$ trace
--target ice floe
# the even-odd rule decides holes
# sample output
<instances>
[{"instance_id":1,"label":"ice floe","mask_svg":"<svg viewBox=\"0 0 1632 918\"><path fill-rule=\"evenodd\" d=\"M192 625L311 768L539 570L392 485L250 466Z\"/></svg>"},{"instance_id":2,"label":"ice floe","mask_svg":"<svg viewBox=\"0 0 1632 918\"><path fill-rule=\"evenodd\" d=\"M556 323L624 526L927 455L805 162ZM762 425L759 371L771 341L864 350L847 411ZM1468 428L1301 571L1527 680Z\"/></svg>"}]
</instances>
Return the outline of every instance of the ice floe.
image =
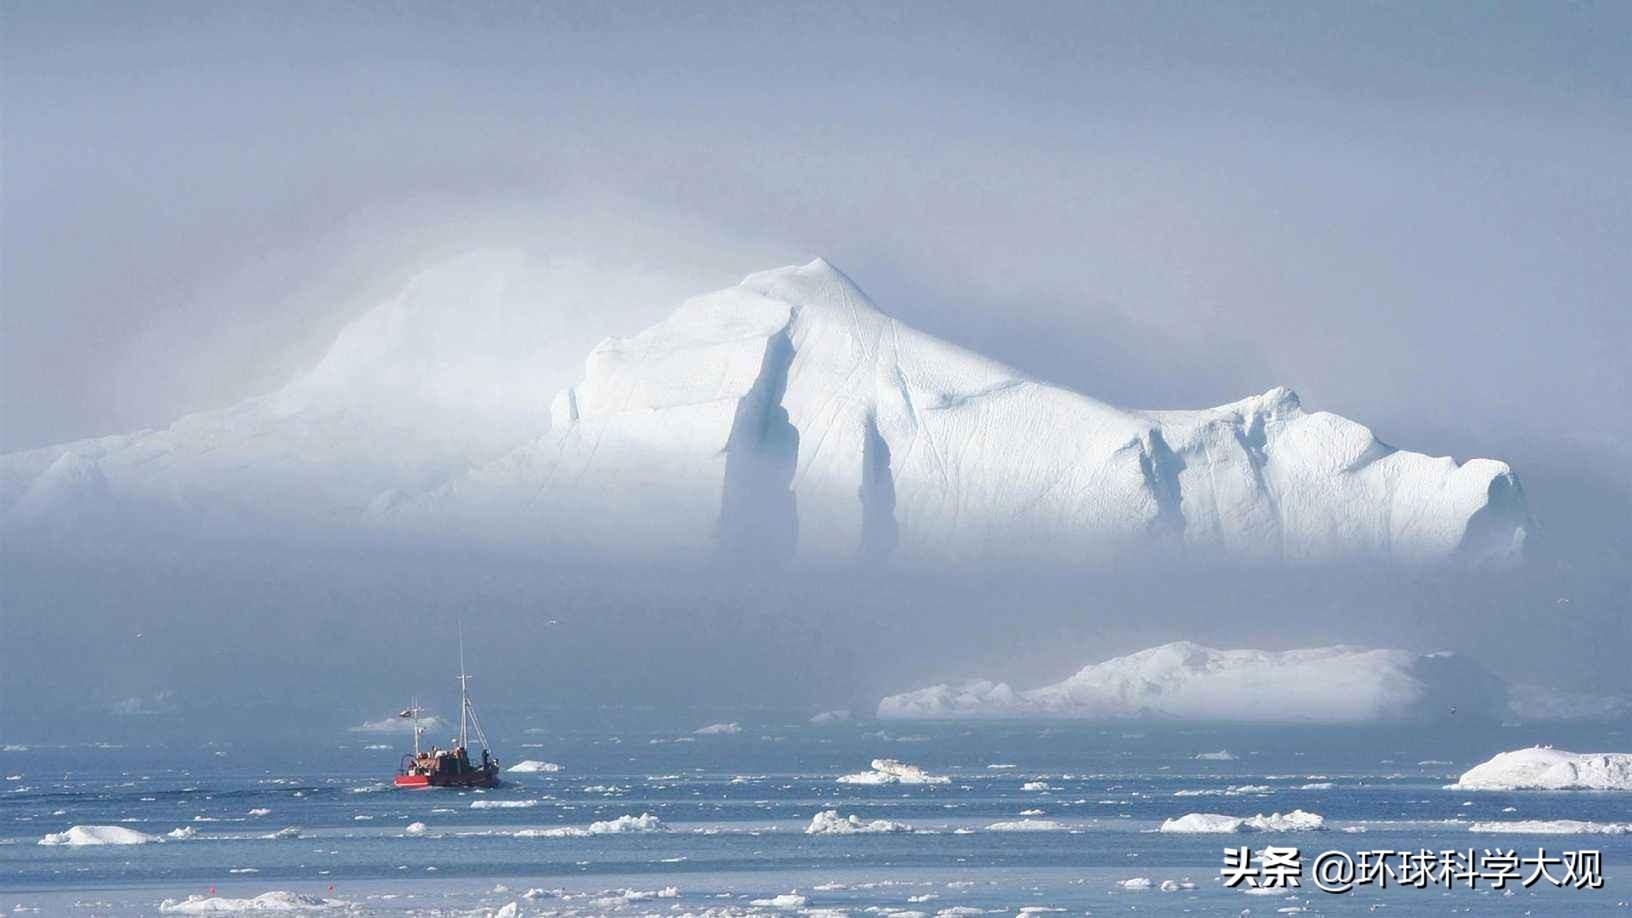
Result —
<instances>
[{"instance_id":1,"label":"ice floe","mask_svg":"<svg viewBox=\"0 0 1632 918\"><path fill-rule=\"evenodd\" d=\"M563 770L559 764L536 760L525 760L505 769L510 773L555 773Z\"/></svg>"},{"instance_id":2,"label":"ice floe","mask_svg":"<svg viewBox=\"0 0 1632 918\"><path fill-rule=\"evenodd\" d=\"M872 759L870 771L844 775L837 779L837 783L864 785L910 784L950 784L950 777L930 775L921 768L889 758Z\"/></svg>"},{"instance_id":3,"label":"ice floe","mask_svg":"<svg viewBox=\"0 0 1632 918\"><path fill-rule=\"evenodd\" d=\"M987 831L998 832L1029 832L1058 831L1067 828L1064 824L1052 820L1028 818L1016 820L995 822L986 827Z\"/></svg>"},{"instance_id":4,"label":"ice floe","mask_svg":"<svg viewBox=\"0 0 1632 918\"><path fill-rule=\"evenodd\" d=\"M780 894L773 897L751 900L750 904L756 907L766 908L793 909L803 908L808 902L807 897L799 894L797 890L791 892Z\"/></svg>"},{"instance_id":5,"label":"ice floe","mask_svg":"<svg viewBox=\"0 0 1632 918\"><path fill-rule=\"evenodd\" d=\"M905 823L882 819L866 821L855 815L840 816L837 810L825 810L816 814L804 831L806 834L817 835L885 834L911 831L911 826Z\"/></svg>"},{"instance_id":6,"label":"ice floe","mask_svg":"<svg viewBox=\"0 0 1632 918\"><path fill-rule=\"evenodd\" d=\"M1203 813L1192 813L1173 819L1165 820L1159 828L1159 832L1195 834L1255 831L1279 832L1290 831L1311 831L1325 829L1325 820L1321 815L1300 810L1293 810L1284 814L1277 812L1266 816L1261 814L1250 817L1237 817L1219 814Z\"/></svg>"},{"instance_id":7,"label":"ice floe","mask_svg":"<svg viewBox=\"0 0 1632 918\"><path fill-rule=\"evenodd\" d=\"M520 830L514 833L514 837L522 838L539 837L549 838L564 837L582 837L611 834L667 831L667 826L657 817L648 813L643 813L639 816L626 815L610 820L593 822L586 827L566 826Z\"/></svg>"},{"instance_id":8,"label":"ice floe","mask_svg":"<svg viewBox=\"0 0 1632 918\"><path fill-rule=\"evenodd\" d=\"M693 731L694 735L736 735L742 732L740 724L733 722L728 723L716 723L705 726Z\"/></svg>"},{"instance_id":9,"label":"ice floe","mask_svg":"<svg viewBox=\"0 0 1632 918\"><path fill-rule=\"evenodd\" d=\"M72 846L137 845L163 841L161 837L137 831L121 826L95 825L75 825L63 832L47 834L38 841L38 845L55 846L59 845Z\"/></svg>"},{"instance_id":10,"label":"ice floe","mask_svg":"<svg viewBox=\"0 0 1632 918\"><path fill-rule=\"evenodd\" d=\"M325 898L284 891L272 891L250 898L193 895L183 900L165 899L160 903L159 912L173 914L230 914L248 912L304 912L351 908L354 904L346 900Z\"/></svg>"}]
</instances>

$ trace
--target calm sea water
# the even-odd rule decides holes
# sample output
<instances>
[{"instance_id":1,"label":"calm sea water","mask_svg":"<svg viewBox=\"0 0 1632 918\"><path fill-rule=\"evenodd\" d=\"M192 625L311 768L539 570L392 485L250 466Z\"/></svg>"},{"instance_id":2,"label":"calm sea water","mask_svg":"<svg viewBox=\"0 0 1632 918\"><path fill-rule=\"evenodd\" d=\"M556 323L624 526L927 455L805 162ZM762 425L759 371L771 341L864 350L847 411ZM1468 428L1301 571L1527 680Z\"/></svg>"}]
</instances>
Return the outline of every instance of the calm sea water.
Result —
<instances>
[{"instance_id":1,"label":"calm sea water","mask_svg":"<svg viewBox=\"0 0 1632 918\"><path fill-rule=\"evenodd\" d=\"M523 715L509 715L496 749L506 765L530 758L560 764L558 773L508 774L505 786L491 791L397 791L388 784L406 738L348 733L293 745L7 747L0 760L0 907L56 915L141 915L222 906L276 891L298 895L261 904L303 904L337 914L485 914L511 906L518 914L712 913L999 914L1054 908L1070 913L1309 914L1620 914L1632 912L1632 835L1477 834L1473 822L1555 819L1632 823L1632 793L1467 793L1443 788L1462 771L1496 752L1544 741L1585 752L1632 749L1632 733L1618 728L1207 729L1043 724L881 724L862 721L817 727L793 718L743 717L736 735L692 735L707 719L623 729L552 730ZM1225 845L1328 850L1596 849L1603 853L1604 889L1377 889L1334 895L1304 888L1252 896L1218 882ZM1323 815L1326 831L1178 836L1154 831L1163 820L1194 812L1247 816L1297 809ZM836 782L878 757L895 758L951 779L948 784L868 786ZM166 839L142 845L40 846L40 838L76 825L122 827ZM912 831L828 836L805 833L815 813L827 811L908 824ZM592 823L656 816L656 830L589 833ZM992 825L1033 820L1030 831L1000 831ZM1124 888L1143 877L1151 889Z\"/></svg>"}]
</instances>

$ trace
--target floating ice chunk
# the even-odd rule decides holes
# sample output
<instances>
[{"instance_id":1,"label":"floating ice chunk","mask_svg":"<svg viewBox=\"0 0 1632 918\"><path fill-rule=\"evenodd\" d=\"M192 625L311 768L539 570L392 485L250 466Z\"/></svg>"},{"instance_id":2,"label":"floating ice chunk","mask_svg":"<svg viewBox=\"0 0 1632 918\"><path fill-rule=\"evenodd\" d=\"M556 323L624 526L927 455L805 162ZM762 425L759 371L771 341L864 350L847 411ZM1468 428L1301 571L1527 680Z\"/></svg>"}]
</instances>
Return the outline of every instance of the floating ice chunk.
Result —
<instances>
[{"instance_id":1,"label":"floating ice chunk","mask_svg":"<svg viewBox=\"0 0 1632 918\"><path fill-rule=\"evenodd\" d=\"M505 771L512 773L555 773L561 771L562 767L558 764L536 760L525 760L510 767Z\"/></svg>"},{"instance_id":2,"label":"floating ice chunk","mask_svg":"<svg viewBox=\"0 0 1632 918\"><path fill-rule=\"evenodd\" d=\"M1191 813L1181 817L1164 821L1158 830L1165 833L1230 833L1248 831L1284 832L1289 831L1312 831L1325 829L1325 822L1323 816L1301 810L1293 810L1283 815L1277 812L1267 816L1237 817L1218 814L1200 813Z\"/></svg>"},{"instance_id":3,"label":"floating ice chunk","mask_svg":"<svg viewBox=\"0 0 1632 918\"><path fill-rule=\"evenodd\" d=\"M818 835L882 834L911 831L911 826L904 823L882 819L864 821L856 815L840 816L836 810L825 810L816 814L805 830L805 834Z\"/></svg>"},{"instance_id":4,"label":"floating ice chunk","mask_svg":"<svg viewBox=\"0 0 1632 918\"><path fill-rule=\"evenodd\" d=\"M469 806L473 809L496 809L529 808L538 806L540 802L538 799L511 799L503 800L479 799L471 802Z\"/></svg>"},{"instance_id":5,"label":"floating ice chunk","mask_svg":"<svg viewBox=\"0 0 1632 918\"><path fill-rule=\"evenodd\" d=\"M910 784L950 784L950 777L930 775L918 767L887 758L872 759L870 771L841 776L837 779L837 783L865 785Z\"/></svg>"},{"instance_id":6,"label":"floating ice chunk","mask_svg":"<svg viewBox=\"0 0 1632 918\"><path fill-rule=\"evenodd\" d=\"M1533 834L1555 834L1566 835L1589 834L1621 835L1632 834L1632 823L1604 823L1589 821L1562 819L1551 820L1482 821L1473 823L1469 828L1470 832L1487 833Z\"/></svg>"},{"instance_id":7,"label":"floating ice chunk","mask_svg":"<svg viewBox=\"0 0 1632 918\"><path fill-rule=\"evenodd\" d=\"M616 890L591 900L591 904L602 909L608 909L623 905L663 898L679 898L680 890L674 886L668 886L658 890L640 890L630 889Z\"/></svg>"},{"instance_id":8,"label":"floating ice chunk","mask_svg":"<svg viewBox=\"0 0 1632 918\"><path fill-rule=\"evenodd\" d=\"M803 908L807 904L808 898L794 891L777 895L769 898L751 900L750 904L756 907L791 909Z\"/></svg>"},{"instance_id":9,"label":"floating ice chunk","mask_svg":"<svg viewBox=\"0 0 1632 918\"><path fill-rule=\"evenodd\" d=\"M184 900L166 899L160 903L159 912L174 914L230 914L248 912L303 912L353 908L353 903L345 900L324 898L283 891L271 891L251 898L208 897L193 894Z\"/></svg>"},{"instance_id":10,"label":"floating ice chunk","mask_svg":"<svg viewBox=\"0 0 1632 918\"><path fill-rule=\"evenodd\" d=\"M415 720L392 716L372 721L366 721L349 728L349 732L378 734L387 733L411 733L414 728ZM439 717L433 715L419 718L417 722L420 728L433 733L443 729L448 725Z\"/></svg>"},{"instance_id":11,"label":"floating ice chunk","mask_svg":"<svg viewBox=\"0 0 1632 918\"><path fill-rule=\"evenodd\" d=\"M1023 784L1021 789L1024 791L1039 792L1046 792L1052 790L1052 786L1047 781L1030 781Z\"/></svg>"},{"instance_id":12,"label":"floating ice chunk","mask_svg":"<svg viewBox=\"0 0 1632 918\"><path fill-rule=\"evenodd\" d=\"M708 725L693 731L694 735L736 735L741 733L740 724L733 722L729 723L717 723Z\"/></svg>"},{"instance_id":13,"label":"floating ice chunk","mask_svg":"<svg viewBox=\"0 0 1632 918\"><path fill-rule=\"evenodd\" d=\"M1026 818L1017 820L995 822L986 827L987 831L1000 832L1024 832L1057 831L1065 829L1065 825L1054 820Z\"/></svg>"},{"instance_id":14,"label":"floating ice chunk","mask_svg":"<svg viewBox=\"0 0 1632 918\"><path fill-rule=\"evenodd\" d=\"M404 836L417 837L424 836L427 831L427 827L425 823L416 821L407 825L404 830Z\"/></svg>"},{"instance_id":15,"label":"floating ice chunk","mask_svg":"<svg viewBox=\"0 0 1632 918\"><path fill-rule=\"evenodd\" d=\"M816 725L823 725L847 721L852 717L849 709L837 709L818 713L810 718L809 723Z\"/></svg>"},{"instance_id":16,"label":"floating ice chunk","mask_svg":"<svg viewBox=\"0 0 1632 918\"><path fill-rule=\"evenodd\" d=\"M272 840L281 840L296 839L301 837L302 831L301 827L289 826L275 832L259 836L263 839Z\"/></svg>"},{"instance_id":17,"label":"floating ice chunk","mask_svg":"<svg viewBox=\"0 0 1632 918\"><path fill-rule=\"evenodd\" d=\"M186 840L196 838L197 830L191 826L184 826L175 829L166 834L166 837L175 840Z\"/></svg>"},{"instance_id":18,"label":"floating ice chunk","mask_svg":"<svg viewBox=\"0 0 1632 918\"><path fill-rule=\"evenodd\" d=\"M1547 746L1533 747L1501 753L1464 773L1452 788L1463 790L1505 790L1528 789L1559 790L1632 790L1632 753L1574 753Z\"/></svg>"},{"instance_id":19,"label":"floating ice chunk","mask_svg":"<svg viewBox=\"0 0 1632 918\"><path fill-rule=\"evenodd\" d=\"M583 837L610 834L668 831L668 827L657 817L648 813L644 813L639 816L624 815L611 820L593 822L588 827L565 826L536 829L525 829L517 831L513 836L519 838L542 837L548 838L565 837Z\"/></svg>"},{"instance_id":20,"label":"floating ice chunk","mask_svg":"<svg viewBox=\"0 0 1632 918\"><path fill-rule=\"evenodd\" d=\"M137 845L162 841L161 837L144 833L121 826L95 825L75 825L63 832L47 834L39 840L38 845L54 846L58 845L75 846L127 845Z\"/></svg>"},{"instance_id":21,"label":"floating ice chunk","mask_svg":"<svg viewBox=\"0 0 1632 918\"><path fill-rule=\"evenodd\" d=\"M1120 881L1118 885L1125 890L1148 890L1152 888L1153 884L1152 878L1144 877L1136 877Z\"/></svg>"},{"instance_id":22,"label":"floating ice chunk","mask_svg":"<svg viewBox=\"0 0 1632 918\"><path fill-rule=\"evenodd\" d=\"M1211 761L1234 761L1237 757L1227 750L1219 750L1219 751L1199 753L1194 757L1198 760Z\"/></svg>"},{"instance_id":23,"label":"floating ice chunk","mask_svg":"<svg viewBox=\"0 0 1632 918\"><path fill-rule=\"evenodd\" d=\"M247 815L254 817L260 817L268 815L272 812L269 808L254 808L249 810Z\"/></svg>"}]
</instances>

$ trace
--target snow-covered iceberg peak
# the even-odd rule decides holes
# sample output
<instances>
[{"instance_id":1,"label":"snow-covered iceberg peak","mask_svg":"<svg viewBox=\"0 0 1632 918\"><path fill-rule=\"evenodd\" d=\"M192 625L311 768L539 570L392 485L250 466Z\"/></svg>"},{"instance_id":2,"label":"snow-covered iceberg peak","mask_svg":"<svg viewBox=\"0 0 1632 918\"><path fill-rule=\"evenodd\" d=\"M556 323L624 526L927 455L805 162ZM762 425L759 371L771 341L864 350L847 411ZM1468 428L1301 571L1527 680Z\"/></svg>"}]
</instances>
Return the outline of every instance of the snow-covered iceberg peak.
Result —
<instances>
[{"instance_id":1,"label":"snow-covered iceberg peak","mask_svg":"<svg viewBox=\"0 0 1632 918\"><path fill-rule=\"evenodd\" d=\"M477 253L432 269L346 327L317 366L270 395L182 419L167 429L58 446L0 458L0 526L97 521L110 505L182 523L258 515L535 549L561 548L790 561L887 560L905 564L1003 560L1075 564L1140 556L1285 560L1424 561L1515 557L1529 525L1523 491L1505 463L1475 458L1464 463L1393 449L1358 423L1307 408L1285 387L1208 410L1154 411L1121 408L1052 384L907 327L882 310L844 273L822 260L750 275L736 286L687 300L668 317L632 336L605 339L591 349L576 384L563 348L584 334L579 316L645 288L633 281L606 281L600 293L588 270L553 261L540 268L511 253Z\"/></svg>"},{"instance_id":2,"label":"snow-covered iceberg peak","mask_svg":"<svg viewBox=\"0 0 1632 918\"><path fill-rule=\"evenodd\" d=\"M1339 723L1433 719L1460 709L1464 716L1499 716L1506 702L1505 685L1469 659L1448 653L1420 654L1402 650L1341 646L1286 651L1220 650L1189 642L1174 642L1086 667L1064 681L1027 691L1016 691L1005 684L978 680L955 686L943 684L884 698L877 709L882 719L1045 717L1100 719L1143 717L1196 721L1271 723L1300 722Z\"/></svg>"},{"instance_id":3,"label":"snow-covered iceberg peak","mask_svg":"<svg viewBox=\"0 0 1632 918\"><path fill-rule=\"evenodd\" d=\"M1323 560L1511 557L1521 548L1528 519L1522 492L1507 465L1483 459L1463 463L1395 450L1358 423L1305 408L1285 387L1216 408L1196 411L1129 411L1053 385L906 327L882 311L843 273L821 260L752 275L734 288L687 301L669 319L629 339L609 339L589 356L584 381L559 393L552 407L553 442L517 466L573 483L559 498L567 506L653 504L678 540L695 546L811 559L892 558L909 561L1004 558L1082 562L1148 549L1202 556Z\"/></svg>"}]
</instances>

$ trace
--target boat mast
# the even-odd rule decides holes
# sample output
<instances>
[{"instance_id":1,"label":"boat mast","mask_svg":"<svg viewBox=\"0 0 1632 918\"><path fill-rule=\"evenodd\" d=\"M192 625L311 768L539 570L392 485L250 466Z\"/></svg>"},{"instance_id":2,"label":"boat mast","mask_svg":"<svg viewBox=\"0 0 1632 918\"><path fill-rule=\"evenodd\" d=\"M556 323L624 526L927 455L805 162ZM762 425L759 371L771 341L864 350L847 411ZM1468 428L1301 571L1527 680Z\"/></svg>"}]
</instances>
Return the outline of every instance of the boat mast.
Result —
<instances>
[{"instance_id":1,"label":"boat mast","mask_svg":"<svg viewBox=\"0 0 1632 918\"><path fill-rule=\"evenodd\" d=\"M422 729L420 725L420 709L417 700L417 696L411 700L411 705L410 710L411 714L414 740L414 755L417 760L421 753L420 742Z\"/></svg>"},{"instance_id":2,"label":"boat mast","mask_svg":"<svg viewBox=\"0 0 1632 918\"><path fill-rule=\"evenodd\" d=\"M459 680L461 689L461 705L459 739L460 748L468 749L468 713L469 709L468 688L468 677L465 667L464 649L461 622L458 629L459 637L460 672Z\"/></svg>"}]
</instances>

